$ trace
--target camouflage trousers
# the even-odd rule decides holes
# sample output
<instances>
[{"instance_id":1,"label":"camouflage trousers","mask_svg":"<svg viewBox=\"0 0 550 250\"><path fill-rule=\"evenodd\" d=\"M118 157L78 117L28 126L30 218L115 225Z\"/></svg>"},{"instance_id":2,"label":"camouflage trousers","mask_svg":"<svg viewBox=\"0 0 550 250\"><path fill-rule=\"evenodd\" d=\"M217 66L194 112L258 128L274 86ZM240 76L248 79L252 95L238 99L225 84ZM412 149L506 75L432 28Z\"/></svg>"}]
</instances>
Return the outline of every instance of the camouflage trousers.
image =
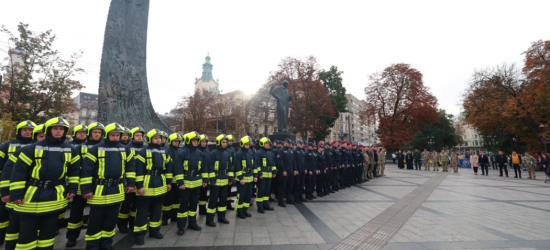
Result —
<instances>
[{"instance_id":1,"label":"camouflage trousers","mask_svg":"<svg viewBox=\"0 0 550 250\"><path fill-rule=\"evenodd\" d=\"M458 164L459 166L458 162L451 162L451 165L453 169L453 171L458 172Z\"/></svg>"},{"instance_id":2,"label":"camouflage trousers","mask_svg":"<svg viewBox=\"0 0 550 250\"><path fill-rule=\"evenodd\" d=\"M431 166L434 164L428 161L426 161L425 160L424 165L425 170L429 171Z\"/></svg>"},{"instance_id":3,"label":"camouflage trousers","mask_svg":"<svg viewBox=\"0 0 550 250\"><path fill-rule=\"evenodd\" d=\"M444 161L446 162L442 162L442 167L443 171L446 171L447 173L448 169L448 162Z\"/></svg>"},{"instance_id":4,"label":"camouflage trousers","mask_svg":"<svg viewBox=\"0 0 550 250\"><path fill-rule=\"evenodd\" d=\"M385 176L384 171L385 173L385 166L386 164L384 163L382 163L378 165L379 172L379 176Z\"/></svg>"},{"instance_id":5,"label":"camouflage trousers","mask_svg":"<svg viewBox=\"0 0 550 250\"><path fill-rule=\"evenodd\" d=\"M528 172L529 176L529 178L535 179L535 170L533 165L529 164L525 164L525 166Z\"/></svg>"}]
</instances>

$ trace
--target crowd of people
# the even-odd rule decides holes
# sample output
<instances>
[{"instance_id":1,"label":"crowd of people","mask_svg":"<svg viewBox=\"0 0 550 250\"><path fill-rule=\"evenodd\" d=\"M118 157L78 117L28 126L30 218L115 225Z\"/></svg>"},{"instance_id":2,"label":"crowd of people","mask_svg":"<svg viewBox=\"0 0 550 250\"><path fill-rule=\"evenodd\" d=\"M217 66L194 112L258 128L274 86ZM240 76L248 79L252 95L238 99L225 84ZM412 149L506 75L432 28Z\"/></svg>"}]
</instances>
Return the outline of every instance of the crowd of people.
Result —
<instances>
[{"instance_id":1,"label":"crowd of people","mask_svg":"<svg viewBox=\"0 0 550 250\"><path fill-rule=\"evenodd\" d=\"M272 141L266 137L256 141L248 136L241 138L235 148L233 135L221 134L215 138L215 147L209 150L207 136L193 131L183 135L175 133L169 135L157 128L146 132L141 126L130 129L113 122L105 126L100 123L75 126L72 130L72 141L66 141L71 127L61 116L39 125L27 120L16 125L16 139L0 145L0 245L5 242L5 249L53 249L55 235L66 216L65 211L70 207L67 226L66 247L74 247L82 229L87 226L85 235L86 249L112 249L113 239L117 226L120 233L133 233L136 245L143 245L146 231L152 239L163 239L159 227L177 222L177 235L183 235L186 229L201 230L197 222L197 213L206 215L206 226L216 227L215 214L218 223L229 224L226 215L227 210L236 210L237 218L244 219L253 216L247 211L252 205L253 192L258 213L274 210L270 203L275 200L280 207L310 201L385 175L385 152L383 148L365 147L344 141L310 143L290 140ZM232 206L232 185L237 187L236 206ZM84 215L85 207L90 207L88 221Z\"/></svg>"},{"instance_id":2,"label":"crowd of people","mask_svg":"<svg viewBox=\"0 0 550 250\"><path fill-rule=\"evenodd\" d=\"M484 151L479 151L479 155L476 151L466 152L453 152L449 155L443 150L440 152L435 151L429 152L426 148L422 153L417 149L413 151L398 151L392 154L393 162L398 164L399 169L405 168L420 170L423 164L425 170L439 171L439 166L444 171L448 172L448 165L450 164L454 172L458 172L459 167L466 168L472 168L476 176L480 167L483 175L489 175L489 165L494 170L499 169L500 175L508 177L508 167L515 172L515 178L522 178L522 170L525 169L528 173L528 179L536 179L536 171L541 171L550 177L549 160L549 156L544 153L539 153L532 155L527 151L522 155L518 154L514 149L510 155L506 155L500 150L498 154L490 153L488 154Z\"/></svg>"}]
</instances>

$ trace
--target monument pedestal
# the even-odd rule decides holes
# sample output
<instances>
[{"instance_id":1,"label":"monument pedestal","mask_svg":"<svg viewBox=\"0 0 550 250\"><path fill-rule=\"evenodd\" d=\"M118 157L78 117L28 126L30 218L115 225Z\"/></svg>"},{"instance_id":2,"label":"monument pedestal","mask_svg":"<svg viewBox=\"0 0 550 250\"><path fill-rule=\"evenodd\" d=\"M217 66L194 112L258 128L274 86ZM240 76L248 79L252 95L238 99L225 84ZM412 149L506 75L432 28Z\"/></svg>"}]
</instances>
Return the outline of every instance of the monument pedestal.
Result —
<instances>
[{"instance_id":1,"label":"monument pedestal","mask_svg":"<svg viewBox=\"0 0 550 250\"><path fill-rule=\"evenodd\" d=\"M268 136L268 137L272 142L275 140L279 140L284 141L284 139L288 138L295 142L296 139L295 134L294 134L287 132L276 132L273 134Z\"/></svg>"}]
</instances>

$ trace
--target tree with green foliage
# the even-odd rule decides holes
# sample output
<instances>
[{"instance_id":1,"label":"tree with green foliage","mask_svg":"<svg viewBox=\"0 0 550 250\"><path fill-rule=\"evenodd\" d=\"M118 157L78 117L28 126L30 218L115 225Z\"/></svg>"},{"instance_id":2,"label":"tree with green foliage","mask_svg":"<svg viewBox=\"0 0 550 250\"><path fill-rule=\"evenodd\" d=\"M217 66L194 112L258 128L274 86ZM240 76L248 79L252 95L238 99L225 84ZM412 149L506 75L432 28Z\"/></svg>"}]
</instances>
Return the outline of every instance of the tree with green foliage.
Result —
<instances>
[{"instance_id":1,"label":"tree with green foliage","mask_svg":"<svg viewBox=\"0 0 550 250\"><path fill-rule=\"evenodd\" d=\"M333 116L329 117L323 117L322 120L325 124L327 128L325 132L324 137L328 136L331 132L330 128L334 126L335 121L339 118L341 112L347 112L346 107L347 103L346 92L346 88L342 84L343 79L342 77L343 71L338 70L337 66L331 66L330 70L327 71L323 70L319 73L319 79L325 87L327 92L328 92L331 103L333 104L336 111Z\"/></svg>"},{"instance_id":2,"label":"tree with green foliage","mask_svg":"<svg viewBox=\"0 0 550 250\"><path fill-rule=\"evenodd\" d=\"M454 116L451 114L447 114L445 110L441 109L438 112L438 121L430 124L422 128L420 132L417 133L411 141L410 148L414 149L418 149L422 152L425 148L431 151L433 150L440 151L443 147L448 148L452 148L460 144L462 138L457 134L455 129L453 126L453 120ZM428 142L430 139L427 137L431 137L435 137L431 140L435 143L431 146Z\"/></svg>"},{"instance_id":3,"label":"tree with green foliage","mask_svg":"<svg viewBox=\"0 0 550 250\"><path fill-rule=\"evenodd\" d=\"M9 51L10 55L7 59L9 64L2 67L2 71L7 73L0 85L0 92L4 100L0 100L0 113L11 113L13 121L31 120L38 124L49 118L69 113L74 104L71 95L74 91L78 91L84 87L80 82L74 79L75 75L85 71L76 66L78 59L82 56L82 52L73 53L68 59L61 58L59 51L52 48L56 38L52 31L38 32L31 31L28 24L19 23L17 33L13 33L4 26L0 29L1 33L7 34L10 42L14 48ZM15 61L15 57L21 61Z\"/></svg>"}]
</instances>

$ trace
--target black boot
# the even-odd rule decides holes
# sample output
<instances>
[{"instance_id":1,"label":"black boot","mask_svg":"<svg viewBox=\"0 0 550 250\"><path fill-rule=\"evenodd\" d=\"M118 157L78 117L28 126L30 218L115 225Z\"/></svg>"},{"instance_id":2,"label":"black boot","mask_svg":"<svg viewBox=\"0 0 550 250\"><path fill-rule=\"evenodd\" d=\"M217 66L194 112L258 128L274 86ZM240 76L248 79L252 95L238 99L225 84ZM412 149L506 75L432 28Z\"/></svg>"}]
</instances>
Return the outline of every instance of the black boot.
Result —
<instances>
[{"instance_id":1,"label":"black boot","mask_svg":"<svg viewBox=\"0 0 550 250\"><path fill-rule=\"evenodd\" d=\"M248 218L241 212L240 211L237 215L238 218L244 219Z\"/></svg>"},{"instance_id":2,"label":"black boot","mask_svg":"<svg viewBox=\"0 0 550 250\"><path fill-rule=\"evenodd\" d=\"M206 219L206 225L210 227L216 227L216 223L214 222L214 218L215 214L209 214L211 213L207 214Z\"/></svg>"},{"instance_id":3,"label":"black boot","mask_svg":"<svg viewBox=\"0 0 550 250\"><path fill-rule=\"evenodd\" d=\"M206 205L199 205L198 214L201 215L207 215L207 212Z\"/></svg>"},{"instance_id":4,"label":"black boot","mask_svg":"<svg viewBox=\"0 0 550 250\"><path fill-rule=\"evenodd\" d=\"M199 225L198 227L197 221L195 216L189 216L188 218L189 222L188 229L190 229L196 231L201 231L202 229Z\"/></svg>"},{"instance_id":5,"label":"black boot","mask_svg":"<svg viewBox=\"0 0 550 250\"><path fill-rule=\"evenodd\" d=\"M304 197L300 196L299 199L301 202L307 202L307 201Z\"/></svg>"},{"instance_id":6,"label":"black boot","mask_svg":"<svg viewBox=\"0 0 550 250\"><path fill-rule=\"evenodd\" d=\"M218 215L218 222L222 223L223 224L230 224L230 223L226 218L226 213L225 211L223 212L219 212Z\"/></svg>"},{"instance_id":7,"label":"black boot","mask_svg":"<svg viewBox=\"0 0 550 250\"><path fill-rule=\"evenodd\" d=\"M227 210L229 210L234 211L235 209L236 208L232 207L231 203L228 199L227 206Z\"/></svg>"},{"instance_id":8,"label":"black boot","mask_svg":"<svg viewBox=\"0 0 550 250\"><path fill-rule=\"evenodd\" d=\"M129 233L128 223L128 219L122 219L118 218L117 221L117 226L119 230L119 232L125 234Z\"/></svg>"},{"instance_id":9,"label":"black boot","mask_svg":"<svg viewBox=\"0 0 550 250\"><path fill-rule=\"evenodd\" d=\"M76 240L68 240L66 243L66 247L68 248L75 247L76 245Z\"/></svg>"}]
</instances>

